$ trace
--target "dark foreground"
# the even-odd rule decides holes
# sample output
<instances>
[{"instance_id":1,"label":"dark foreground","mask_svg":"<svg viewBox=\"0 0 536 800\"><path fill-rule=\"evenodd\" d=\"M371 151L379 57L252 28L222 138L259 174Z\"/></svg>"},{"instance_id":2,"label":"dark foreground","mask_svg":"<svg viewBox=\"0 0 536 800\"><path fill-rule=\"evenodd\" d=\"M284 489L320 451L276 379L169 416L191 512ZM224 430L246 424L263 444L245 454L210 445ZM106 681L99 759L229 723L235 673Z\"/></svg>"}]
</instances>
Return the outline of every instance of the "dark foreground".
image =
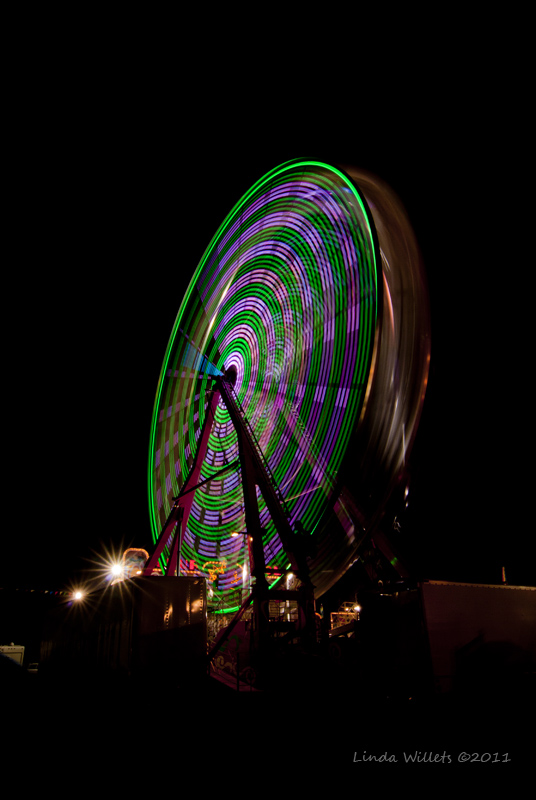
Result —
<instances>
[{"instance_id":1,"label":"dark foreground","mask_svg":"<svg viewBox=\"0 0 536 800\"><path fill-rule=\"evenodd\" d=\"M4 670L1 675L4 730L8 732L8 749L34 763L67 756L70 762L92 763L98 771L107 759L115 763L126 757L131 766L163 763L165 768L193 770L204 764L210 771L217 765L245 763L275 769L291 762L323 774L346 767L362 770L403 766L408 769L479 770L480 777L497 771L522 769L532 762L534 747L535 692L530 684L463 687L460 691L439 695L385 697L366 686L282 679L265 691L239 691L213 677L199 676L182 686L169 680L134 681L125 677L63 674L44 675Z\"/></svg>"}]
</instances>

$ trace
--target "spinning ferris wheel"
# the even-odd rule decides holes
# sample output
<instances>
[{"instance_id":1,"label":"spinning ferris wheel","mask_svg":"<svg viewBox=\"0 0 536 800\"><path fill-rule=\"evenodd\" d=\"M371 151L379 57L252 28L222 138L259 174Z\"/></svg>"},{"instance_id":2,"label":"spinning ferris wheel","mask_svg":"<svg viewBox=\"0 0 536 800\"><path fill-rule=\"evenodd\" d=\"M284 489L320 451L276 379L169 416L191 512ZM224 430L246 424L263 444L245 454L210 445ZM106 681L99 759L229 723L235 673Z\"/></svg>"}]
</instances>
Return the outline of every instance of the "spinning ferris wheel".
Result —
<instances>
[{"instance_id":1,"label":"spinning ferris wheel","mask_svg":"<svg viewBox=\"0 0 536 800\"><path fill-rule=\"evenodd\" d=\"M223 607L232 607L249 594L252 584L268 586L272 578L294 572L321 597L355 560L366 536L379 529L392 494L405 485L408 457L417 429L427 381L430 352L428 300L418 249L403 209L390 189L370 175L304 159L285 163L262 177L238 202L217 230L192 278L172 330L159 379L150 434L148 488L154 550L144 573L203 574Z\"/></svg>"}]
</instances>

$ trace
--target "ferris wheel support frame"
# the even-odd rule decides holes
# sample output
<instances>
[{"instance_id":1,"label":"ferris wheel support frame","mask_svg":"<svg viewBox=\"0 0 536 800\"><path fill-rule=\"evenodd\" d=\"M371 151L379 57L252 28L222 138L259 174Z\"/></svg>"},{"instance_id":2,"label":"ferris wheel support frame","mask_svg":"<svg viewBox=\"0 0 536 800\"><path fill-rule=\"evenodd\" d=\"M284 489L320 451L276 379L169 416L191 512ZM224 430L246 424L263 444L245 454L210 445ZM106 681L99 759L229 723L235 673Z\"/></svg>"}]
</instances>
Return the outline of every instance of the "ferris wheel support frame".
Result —
<instances>
[{"instance_id":1,"label":"ferris wheel support frame","mask_svg":"<svg viewBox=\"0 0 536 800\"><path fill-rule=\"evenodd\" d=\"M214 387L207 408L206 416L203 424L196 454L193 464L187 479L180 493L174 500L172 508L143 572L144 576L151 576L163 557L164 551L173 536L170 554L165 567L165 575L177 576L180 572L180 552L182 540L182 532L186 526L195 494L195 490L199 484L199 479L215 417L216 409L220 400L220 393L216 385Z\"/></svg>"},{"instance_id":2,"label":"ferris wheel support frame","mask_svg":"<svg viewBox=\"0 0 536 800\"><path fill-rule=\"evenodd\" d=\"M254 601L254 613L257 624L258 645L262 646L269 634L269 600L296 600L299 608L301 637L305 644L314 639L315 627L314 587L310 579L303 539L301 535L293 531L283 509L275 486L270 477L261 452L252 440L246 422L234 400L231 380L217 378L216 382L237 433L247 531L252 540L252 574L255 578ZM260 489L290 563L290 568L295 574L301 585L297 590L270 588L266 579L266 568L256 488Z\"/></svg>"},{"instance_id":3,"label":"ferris wheel support frame","mask_svg":"<svg viewBox=\"0 0 536 800\"><path fill-rule=\"evenodd\" d=\"M173 506L143 572L144 576L150 576L163 558L165 547L170 548L165 568L165 575L180 576L180 555L183 532L186 528L196 489L205 482L199 480L215 418L216 410L221 398L225 404L237 434L247 532L251 539L252 575L255 579L255 586L250 596L244 602L228 627L230 632L252 600L254 608L256 646L265 649L269 636L269 600L296 600L298 605L300 622L299 627L302 642L307 643L313 641L315 629L314 587L310 579L301 535L293 531L283 509L275 486L270 478L261 453L252 440L245 421L233 397L232 381L217 377L213 386L194 461L188 477L180 493L174 500ZM302 585L296 590L270 588L266 578L266 565L264 555L263 536L257 498L257 486L261 491L290 563L290 567ZM232 463L216 474L234 467ZM218 648L225 642L223 637L218 643Z\"/></svg>"}]
</instances>

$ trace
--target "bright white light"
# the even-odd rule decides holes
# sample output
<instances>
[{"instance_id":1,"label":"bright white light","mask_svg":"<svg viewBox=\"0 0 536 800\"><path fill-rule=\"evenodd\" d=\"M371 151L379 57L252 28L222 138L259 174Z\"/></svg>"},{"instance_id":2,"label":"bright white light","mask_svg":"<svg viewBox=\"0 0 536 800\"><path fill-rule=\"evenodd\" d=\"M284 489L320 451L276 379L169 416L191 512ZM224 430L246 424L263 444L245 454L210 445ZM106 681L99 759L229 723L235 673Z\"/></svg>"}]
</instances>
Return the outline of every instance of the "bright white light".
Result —
<instances>
[{"instance_id":1,"label":"bright white light","mask_svg":"<svg viewBox=\"0 0 536 800\"><path fill-rule=\"evenodd\" d=\"M79 601L79 600L83 599L84 595L84 593L80 590L76 590L78 591L75 591L73 596L75 600Z\"/></svg>"},{"instance_id":2,"label":"bright white light","mask_svg":"<svg viewBox=\"0 0 536 800\"><path fill-rule=\"evenodd\" d=\"M123 571L123 568L121 564L112 564L111 570L111 574L117 577L121 575Z\"/></svg>"}]
</instances>

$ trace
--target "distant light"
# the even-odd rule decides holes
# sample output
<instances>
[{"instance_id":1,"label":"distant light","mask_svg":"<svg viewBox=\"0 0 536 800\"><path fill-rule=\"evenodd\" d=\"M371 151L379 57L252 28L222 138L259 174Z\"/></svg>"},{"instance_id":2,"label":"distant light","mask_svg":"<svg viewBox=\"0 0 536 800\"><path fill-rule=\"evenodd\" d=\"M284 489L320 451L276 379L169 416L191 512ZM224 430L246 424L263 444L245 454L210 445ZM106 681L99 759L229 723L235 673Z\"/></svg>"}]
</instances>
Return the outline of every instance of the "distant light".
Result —
<instances>
[{"instance_id":1,"label":"distant light","mask_svg":"<svg viewBox=\"0 0 536 800\"><path fill-rule=\"evenodd\" d=\"M83 599L84 595L84 593L80 590L78 590L74 592L73 596L75 600L79 601Z\"/></svg>"}]
</instances>

